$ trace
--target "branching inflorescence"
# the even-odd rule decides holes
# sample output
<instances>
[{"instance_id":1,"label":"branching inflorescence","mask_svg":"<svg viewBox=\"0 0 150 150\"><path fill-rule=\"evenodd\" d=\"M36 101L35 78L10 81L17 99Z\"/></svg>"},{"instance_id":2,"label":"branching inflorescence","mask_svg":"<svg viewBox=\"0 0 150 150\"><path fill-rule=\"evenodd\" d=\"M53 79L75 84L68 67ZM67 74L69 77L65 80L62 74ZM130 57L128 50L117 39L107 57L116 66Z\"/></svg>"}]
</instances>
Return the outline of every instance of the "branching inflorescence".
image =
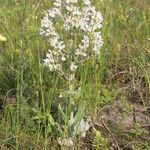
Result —
<instances>
[{"instance_id":1,"label":"branching inflorescence","mask_svg":"<svg viewBox=\"0 0 150 150\"><path fill-rule=\"evenodd\" d=\"M48 10L45 16L42 21L42 25L40 30L40 34L46 38L50 45L48 52L44 61L45 65L51 70L49 71L55 71L63 75L67 75L69 71L70 72L75 72L79 65L86 61L89 57L97 56L100 52L100 48L102 47L103 41L101 36L101 32L100 30L102 26L102 22L103 18L99 10L98 12L95 7L91 6L91 0L84 0L79 4L79 0L55 0L54 4L53 2L54 7Z\"/></svg>"}]
</instances>

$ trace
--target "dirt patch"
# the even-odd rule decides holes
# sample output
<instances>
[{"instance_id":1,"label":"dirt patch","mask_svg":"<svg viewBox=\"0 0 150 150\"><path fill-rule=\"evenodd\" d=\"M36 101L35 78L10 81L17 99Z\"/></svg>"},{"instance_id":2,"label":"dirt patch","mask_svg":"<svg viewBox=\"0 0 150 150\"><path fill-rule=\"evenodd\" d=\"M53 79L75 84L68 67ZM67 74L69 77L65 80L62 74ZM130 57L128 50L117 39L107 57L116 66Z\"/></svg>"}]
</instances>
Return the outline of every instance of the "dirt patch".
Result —
<instances>
[{"instance_id":1,"label":"dirt patch","mask_svg":"<svg viewBox=\"0 0 150 150\"><path fill-rule=\"evenodd\" d=\"M114 147L114 149L118 149L120 148L116 148L116 142L122 150L127 148L134 149L134 144L137 145L137 144L142 142L142 141L146 142L146 140L149 144L150 140L150 126L149 122L150 116L148 110L149 109L144 108L142 105L129 102L119 101L115 101L112 105L106 106L100 110L99 111L97 115L93 120L94 120L95 128L96 128L102 132L104 136L107 136L110 142L111 147ZM113 146L111 145L115 145L115 147ZM103 122L102 120L103 117ZM104 130L105 127L105 132Z\"/></svg>"}]
</instances>

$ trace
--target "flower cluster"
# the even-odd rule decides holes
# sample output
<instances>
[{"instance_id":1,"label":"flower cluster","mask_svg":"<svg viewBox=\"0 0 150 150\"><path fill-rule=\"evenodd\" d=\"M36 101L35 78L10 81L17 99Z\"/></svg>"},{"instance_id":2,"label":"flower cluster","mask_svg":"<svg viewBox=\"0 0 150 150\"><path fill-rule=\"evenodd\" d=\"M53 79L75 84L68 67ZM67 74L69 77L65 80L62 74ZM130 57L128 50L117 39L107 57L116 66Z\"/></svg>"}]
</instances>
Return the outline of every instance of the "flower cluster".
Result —
<instances>
[{"instance_id":1,"label":"flower cluster","mask_svg":"<svg viewBox=\"0 0 150 150\"><path fill-rule=\"evenodd\" d=\"M98 12L95 7L91 5L91 0L86 0L80 1L81 7L78 0L55 0L53 4L55 6L47 11L45 16L42 21L41 29L40 30L40 34L46 38L50 45L48 52L44 61L45 65L49 67L50 71L55 71L60 73L67 74L67 72L75 72L78 66L84 62L90 57L97 56L99 53L103 43L100 30L102 26L102 22L103 18L99 10Z\"/></svg>"}]
</instances>

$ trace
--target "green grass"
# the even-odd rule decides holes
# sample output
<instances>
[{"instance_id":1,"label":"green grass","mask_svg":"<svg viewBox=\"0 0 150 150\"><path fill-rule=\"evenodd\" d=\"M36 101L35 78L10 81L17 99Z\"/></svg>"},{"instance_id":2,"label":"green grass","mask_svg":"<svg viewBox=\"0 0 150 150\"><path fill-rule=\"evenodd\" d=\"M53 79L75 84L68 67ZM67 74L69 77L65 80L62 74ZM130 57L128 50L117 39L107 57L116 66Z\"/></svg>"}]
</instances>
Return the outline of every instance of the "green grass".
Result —
<instances>
[{"instance_id":1,"label":"green grass","mask_svg":"<svg viewBox=\"0 0 150 150\"><path fill-rule=\"evenodd\" d=\"M65 86L65 82L57 74L47 71L42 65L48 46L46 42L39 36L40 23L45 11L52 5L50 0L32 0L28 1L6 0L0 0L0 34L3 34L8 40L0 43L0 149L59 149L56 138L59 134L56 129L52 126L52 120L49 115L57 116L57 107L59 103L65 103L60 99L56 98ZM148 0L103 0L103 3L99 0L93 0L93 4L102 12L104 18L102 31L103 35L104 44L101 50L100 57L98 61L89 60L85 65L79 68L77 75L80 81L82 88L82 94L81 98L76 100L76 104L80 107L83 102L86 107L85 111L87 116L99 117L99 110L105 107L112 105L117 101L121 101L123 104L122 108L131 112L130 103L139 105L145 108L150 106L150 50L150 1ZM119 127L113 127L113 125L109 127L119 142L120 147L124 147L133 140L135 145L135 149L150 149L150 145L148 144L148 140L143 140L143 133L139 132L138 137L133 134L123 132L121 122ZM93 134L93 149L100 146L105 147L110 133L102 129L104 140L101 136ZM81 148L84 143L80 139L76 141L81 144ZM101 146L101 141L104 141L104 145Z\"/></svg>"}]
</instances>

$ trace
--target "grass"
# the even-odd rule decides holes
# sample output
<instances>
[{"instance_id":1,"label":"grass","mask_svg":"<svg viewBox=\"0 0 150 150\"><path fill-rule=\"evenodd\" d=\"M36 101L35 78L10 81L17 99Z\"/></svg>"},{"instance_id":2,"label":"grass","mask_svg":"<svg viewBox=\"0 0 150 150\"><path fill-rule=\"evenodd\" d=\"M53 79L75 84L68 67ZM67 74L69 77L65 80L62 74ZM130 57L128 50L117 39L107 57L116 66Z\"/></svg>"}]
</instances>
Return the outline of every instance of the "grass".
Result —
<instances>
[{"instance_id":1,"label":"grass","mask_svg":"<svg viewBox=\"0 0 150 150\"><path fill-rule=\"evenodd\" d=\"M133 110L137 108L143 111L148 110L150 103L149 99L150 95L150 31L150 4L149 0L102 0L104 1L93 0L93 4L102 12L104 19L102 32L103 34L104 44L101 50L100 57L98 61L89 60L84 66L78 69L78 77L82 85L82 94L81 98L76 100L76 105L81 106L84 102L86 115L95 118L93 123L95 131L89 134L93 137L85 142L79 138L76 142L80 145L77 149L86 148L85 143L89 144L87 147L95 149L104 149L112 147L112 139L108 135L114 134L118 143L121 148L140 149L150 149L149 140L147 130L142 128L145 124L140 122L140 126L134 126L128 133L125 129L125 120L132 114L136 115L132 117L137 119L137 121L133 120L135 124L139 124L138 117L143 113L137 114ZM51 2L47 0L25 0L21 1L13 0L0 0L0 33L6 37L8 41L0 43L0 149L59 149L56 138L60 133L53 126L53 121L50 115L57 116L57 107L59 103L64 103L61 99L56 98L65 86L65 82L58 76L54 73L51 73L42 66L43 60L45 56L48 46L44 39L41 38L39 34L40 23L45 11L51 6ZM121 119L116 122L112 121L108 123L108 116L113 117L112 115L117 107L121 108L117 117L121 116ZM107 128L98 126L101 122L100 118L103 113L106 119L105 123ZM109 108L111 113L105 112L105 108ZM149 126L149 120L148 115L145 115L146 118ZM105 129L109 128L110 133ZM101 144L103 140L103 146Z\"/></svg>"}]
</instances>

